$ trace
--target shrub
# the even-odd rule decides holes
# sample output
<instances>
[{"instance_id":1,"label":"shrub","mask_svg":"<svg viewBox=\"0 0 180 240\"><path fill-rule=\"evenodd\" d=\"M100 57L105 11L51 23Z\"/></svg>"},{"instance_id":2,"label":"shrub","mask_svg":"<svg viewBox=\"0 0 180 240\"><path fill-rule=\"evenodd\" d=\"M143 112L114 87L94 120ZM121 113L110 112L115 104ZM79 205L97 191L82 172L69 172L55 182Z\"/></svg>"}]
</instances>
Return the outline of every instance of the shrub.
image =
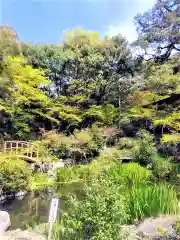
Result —
<instances>
[{"instance_id":1,"label":"shrub","mask_svg":"<svg viewBox=\"0 0 180 240\"><path fill-rule=\"evenodd\" d=\"M153 139L152 137L147 131L143 130L141 130L139 135L140 137L139 146L140 147L136 148L134 155L135 153L135 157L136 161L140 163L141 165L146 166L149 164L152 164L152 158L157 151L154 145Z\"/></svg>"},{"instance_id":2,"label":"shrub","mask_svg":"<svg viewBox=\"0 0 180 240\"><path fill-rule=\"evenodd\" d=\"M97 146L97 147L102 148L105 143L105 138L104 140L103 135L102 133L103 129L98 127L97 125L93 124L90 130L90 134L92 139Z\"/></svg>"},{"instance_id":3,"label":"shrub","mask_svg":"<svg viewBox=\"0 0 180 240\"><path fill-rule=\"evenodd\" d=\"M126 210L126 205L125 198L120 194L121 190L119 186L108 186L108 184L104 182L103 186L92 187L88 187L85 199L80 201L75 197L73 196L70 201L71 205L71 210L69 214L63 214L62 219L56 226L54 233L54 239L66 239L70 240L79 239L100 239L104 240L115 239L119 239L121 226L122 224L126 223L128 216Z\"/></svg>"},{"instance_id":4,"label":"shrub","mask_svg":"<svg viewBox=\"0 0 180 240\"><path fill-rule=\"evenodd\" d=\"M154 156L153 155L153 160L152 171L153 175L158 179L170 179L175 178L177 172L176 169L176 165L170 162L168 158L164 158L158 155L158 154Z\"/></svg>"},{"instance_id":5,"label":"shrub","mask_svg":"<svg viewBox=\"0 0 180 240\"><path fill-rule=\"evenodd\" d=\"M78 177L75 173L75 168L77 167L65 167L63 168L58 168L56 172L56 181L59 182L68 182L78 179Z\"/></svg>"},{"instance_id":6,"label":"shrub","mask_svg":"<svg viewBox=\"0 0 180 240\"><path fill-rule=\"evenodd\" d=\"M0 155L0 186L3 192L9 192L13 191L24 190L28 188L30 177L32 172L29 166L23 161L12 155L7 154L4 154Z\"/></svg>"},{"instance_id":7,"label":"shrub","mask_svg":"<svg viewBox=\"0 0 180 240\"><path fill-rule=\"evenodd\" d=\"M115 156L101 156L94 160L89 164L85 165L77 165L70 167L61 168L57 169L56 176L56 181L59 182L65 182L78 181L78 180L86 182L93 182L94 180L101 179L106 179L108 176L108 172L111 166L119 164L119 162Z\"/></svg>"},{"instance_id":8,"label":"shrub","mask_svg":"<svg viewBox=\"0 0 180 240\"><path fill-rule=\"evenodd\" d=\"M119 141L118 148L121 149L131 149L135 147L136 141L134 139L130 138L121 138Z\"/></svg>"},{"instance_id":9,"label":"shrub","mask_svg":"<svg viewBox=\"0 0 180 240\"><path fill-rule=\"evenodd\" d=\"M44 173L35 173L31 176L30 180L30 184L29 185L31 190L33 190L46 188L51 184L48 181L48 175Z\"/></svg>"},{"instance_id":10,"label":"shrub","mask_svg":"<svg viewBox=\"0 0 180 240\"><path fill-rule=\"evenodd\" d=\"M130 209L129 211L131 215L131 222L135 219L139 220L145 217L154 216L156 216L160 214L177 214L178 212L178 202L176 193L172 186L171 186L164 184L161 184L157 185L145 185L133 186L129 196L128 198L129 200L129 205Z\"/></svg>"}]
</instances>

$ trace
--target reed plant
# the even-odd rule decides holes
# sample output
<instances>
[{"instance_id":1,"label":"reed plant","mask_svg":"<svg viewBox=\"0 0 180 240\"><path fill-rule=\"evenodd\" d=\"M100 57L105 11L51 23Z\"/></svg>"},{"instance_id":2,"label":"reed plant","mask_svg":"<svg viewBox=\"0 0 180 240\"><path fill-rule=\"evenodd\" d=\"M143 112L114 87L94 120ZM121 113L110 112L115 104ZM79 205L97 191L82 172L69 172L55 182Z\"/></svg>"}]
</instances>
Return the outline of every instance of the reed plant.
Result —
<instances>
[{"instance_id":1,"label":"reed plant","mask_svg":"<svg viewBox=\"0 0 180 240\"><path fill-rule=\"evenodd\" d=\"M129 206L130 210L129 210L131 217L131 221L143 219L145 217L149 217L156 216L160 214L177 214L178 212L178 202L176 193L172 186L162 183L161 184L157 184L149 185L146 184L137 186L138 185L133 185L131 190L128 194L127 199L129 202Z\"/></svg>"},{"instance_id":2,"label":"reed plant","mask_svg":"<svg viewBox=\"0 0 180 240\"><path fill-rule=\"evenodd\" d=\"M108 175L109 173L109 178L118 184L118 183L126 185L133 185L144 184L149 182L151 177L151 171L150 171L145 168L141 166L137 163L129 163L127 164L121 164L112 166L109 170Z\"/></svg>"}]
</instances>

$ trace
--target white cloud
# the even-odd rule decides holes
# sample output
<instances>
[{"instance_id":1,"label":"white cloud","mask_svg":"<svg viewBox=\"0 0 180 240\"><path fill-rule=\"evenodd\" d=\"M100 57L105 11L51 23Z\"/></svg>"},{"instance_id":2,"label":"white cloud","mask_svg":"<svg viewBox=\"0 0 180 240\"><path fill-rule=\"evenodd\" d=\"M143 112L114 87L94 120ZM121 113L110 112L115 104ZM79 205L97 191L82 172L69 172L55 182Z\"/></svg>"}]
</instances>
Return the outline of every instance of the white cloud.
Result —
<instances>
[{"instance_id":1,"label":"white cloud","mask_svg":"<svg viewBox=\"0 0 180 240\"><path fill-rule=\"evenodd\" d=\"M107 26L105 30L103 35L108 36L115 36L120 33L122 36L126 37L129 42L131 42L137 39L137 35L135 27L132 21L125 21L125 22L115 25L111 24Z\"/></svg>"},{"instance_id":2,"label":"white cloud","mask_svg":"<svg viewBox=\"0 0 180 240\"><path fill-rule=\"evenodd\" d=\"M106 26L104 31L103 34L103 35L110 36L114 36L118 34L119 32L122 36L126 37L129 42L131 42L137 39L137 35L136 28L133 21L134 16L138 14L138 13L142 13L146 11L152 7L154 5L155 1L156 0L127 0L127 4L129 1L129 3L131 2L135 3L135 7L136 6L131 13L131 16L128 16L128 19L125 20L120 22L117 21L116 23L110 24ZM119 1L124 1L122 0L116 0Z\"/></svg>"}]
</instances>

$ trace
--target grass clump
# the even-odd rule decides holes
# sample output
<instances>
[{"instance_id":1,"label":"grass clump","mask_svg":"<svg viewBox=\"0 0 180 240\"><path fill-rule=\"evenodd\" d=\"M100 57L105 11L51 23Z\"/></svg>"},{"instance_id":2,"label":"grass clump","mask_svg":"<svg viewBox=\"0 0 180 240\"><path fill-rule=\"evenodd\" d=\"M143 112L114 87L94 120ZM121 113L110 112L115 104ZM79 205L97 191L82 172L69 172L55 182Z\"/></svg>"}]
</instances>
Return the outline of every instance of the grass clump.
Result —
<instances>
[{"instance_id":1,"label":"grass clump","mask_svg":"<svg viewBox=\"0 0 180 240\"><path fill-rule=\"evenodd\" d=\"M122 184L122 183L126 185L126 184L130 185L135 184L133 185L146 183L150 181L151 173L150 171L141 166L137 163L131 163L127 164L123 164L115 165L110 168L108 172L109 177L112 181L117 183L118 184Z\"/></svg>"},{"instance_id":2,"label":"grass clump","mask_svg":"<svg viewBox=\"0 0 180 240\"><path fill-rule=\"evenodd\" d=\"M129 194L129 205L130 209L129 211L131 215L131 222L135 219L139 220L144 218L145 217L156 216L160 214L177 214L178 212L178 202L176 194L172 186L164 184L155 184L153 185L149 185L133 186Z\"/></svg>"}]
</instances>

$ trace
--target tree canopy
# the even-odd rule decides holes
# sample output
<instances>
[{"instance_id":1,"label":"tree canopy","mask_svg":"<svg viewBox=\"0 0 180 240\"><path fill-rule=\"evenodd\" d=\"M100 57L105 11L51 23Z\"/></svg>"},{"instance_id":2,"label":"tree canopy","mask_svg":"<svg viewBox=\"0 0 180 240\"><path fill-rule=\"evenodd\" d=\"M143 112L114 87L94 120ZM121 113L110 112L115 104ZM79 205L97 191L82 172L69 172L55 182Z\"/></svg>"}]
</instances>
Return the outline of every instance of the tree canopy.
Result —
<instances>
[{"instance_id":1,"label":"tree canopy","mask_svg":"<svg viewBox=\"0 0 180 240\"><path fill-rule=\"evenodd\" d=\"M142 14L138 14L135 18L135 22L137 27L138 35L139 33L138 39L135 43L139 46L144 50L144 54L149 58L153 58L157 61L161 62L166 60L170 57L172 53L180 52L180 11L179 0L168 0L170 1L162 0L158 0L152 9Z\"/></svg>"},{"instance_id":2,"label":"tree canopy","mask_svg":"<svg viewBox=\"0 0 180 240\"><path fill-rule=\"evenodd\" d=\"M59 131L73 132L75 128L83 128L91 125L95 122L100 125L106 125L117 124L119 128L124 119L143 118L151 118L155 125L162 123L161 119L165 116L169 120L178 121L178 105L169 105L165 115L164 110L154 107L158 101L164 100L174 94L178 97L180 91L179 72L179 4L177 0L170 1L158 1L151 10L135 17L138 33L138 38L135 44L143 50L145 50L146 60L136 58L132 48L124 37L119 34L117 36L100 38L97 32L88 31L77 29L65 33L60 44L32 44L20 41L15 30L7 26L1 26L0 31L1 37L0 49L2 58L0 62L0 91L1 125L0 130L4 137L29 138L33 135L38 136L42 128L49 130L55 129ZM152 58L147 57L150 53ZM151 107L145 109L146 105Z\"/></svg>"}]
</instances>

